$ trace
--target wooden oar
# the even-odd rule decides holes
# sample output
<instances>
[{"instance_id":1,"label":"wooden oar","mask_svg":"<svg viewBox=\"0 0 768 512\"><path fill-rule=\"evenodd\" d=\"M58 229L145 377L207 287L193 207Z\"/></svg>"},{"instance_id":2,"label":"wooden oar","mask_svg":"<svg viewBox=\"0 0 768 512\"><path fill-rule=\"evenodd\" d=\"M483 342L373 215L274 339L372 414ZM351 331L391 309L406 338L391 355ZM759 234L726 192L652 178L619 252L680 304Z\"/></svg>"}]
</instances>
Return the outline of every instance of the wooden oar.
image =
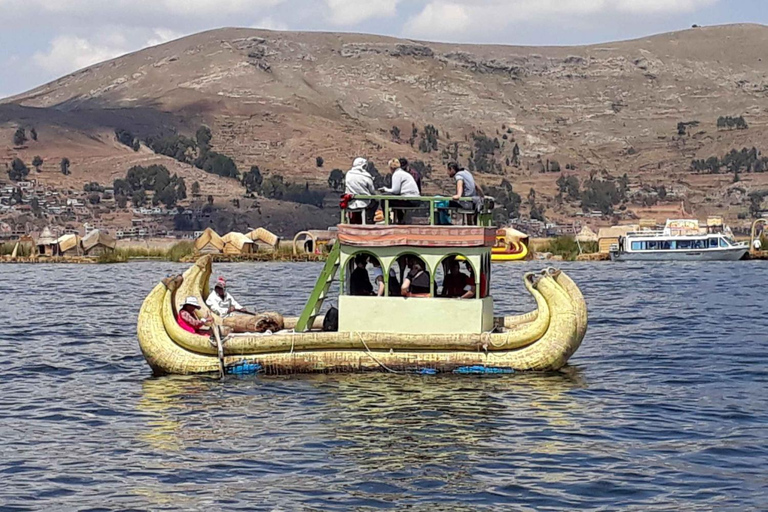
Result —
<instances>
[{"instance_id":1,"label":"wooden oar","mask_svg":"<svg viewBox=\"0 0 768 512\"><path fill-rule=\"evenodd\" d=\"M220 379L223 379L225 374L224 353L219 326L215 324L211 326L215 339L216 339L218 352Z\"/></svg>"}]
</instances>

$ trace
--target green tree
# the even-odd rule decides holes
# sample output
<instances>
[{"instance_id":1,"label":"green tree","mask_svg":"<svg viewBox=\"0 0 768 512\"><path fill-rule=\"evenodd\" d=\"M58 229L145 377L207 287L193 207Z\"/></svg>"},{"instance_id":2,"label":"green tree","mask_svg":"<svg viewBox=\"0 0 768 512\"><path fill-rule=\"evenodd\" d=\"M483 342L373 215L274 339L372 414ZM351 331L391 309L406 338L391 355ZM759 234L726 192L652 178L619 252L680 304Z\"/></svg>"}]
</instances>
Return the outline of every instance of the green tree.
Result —
<instances>
[{"instance_id":1,"label":"green tree","mask_svg":"<svg viewBox=\"0 0 768 512\"><path fill-rule=\"evenodd\" d=\"M116 195L115 198L118 208L123 209L125 209L127 205L128 199L125 195Z\"/></svg>"},{"instance_id":2,"label":"green tree","mask_svg":"<svg viewBox=\"0 0 768 512\"><path fill-rule=\"evenodd\" d=\"M33 197L30 202L30 206L34 215L38 218L42 212L37 197Z\"/></svg>"},{"instance_id":3,"label":"green tree","mask_svg":"<svg viewBox=\"0 0 768 512\"><path fill-rule=\"evenodd\" d=\"M317 158L316 156L316 165L318 168L322 168L324 164L324 160L322 157L318 156Z\"/></svg>"},{"instance_id":4,"label":"green tree","mask_svg":"<svg viewBox=\"0 0 768 512\"><path fill-rule=\"evenodd\" d=\"M14 158L8 171L9 178L13 181L22 181L26 178L29 173L29 170L24 162L19 158Z\"/></svg>"},{"instance_id":5,"label":"green tree","mask_svg":"<svg viewBox=\"0 0 768 512\"><path fill-rule=\"evenodd\" d=\"M27 141L26 130L23 128L18 128L15 132L13 138L13 142L15 146L23 146Z\"/></svg>"},{"instance_id":6,"label":"green tree","mask_svg":"<svg viewBox=\"0 0 768 512\"><path fill-rule=\"evenodd\" d=\"M121 129L116 129L115 134L118 142L124 145L129 147L134 148L134 144L137 140L131 132L127 130Z\"/></svg>"},{"instance_id":7,"label":"green tree","mask_svg":"<svg viewBox=\"0 0 768 512\"><path fill-rule=\"evenodd\" d=\"M219 176L238 179L240 174L236 165L233 159L225 155L211 151L207 153L201 168L205 171Z\"/></svg>"},{"instance_id":8,"label":"green tree","mask_svg":"<svg viewBox=\"0 0 768 512\"><path fill-rule=\"evenodd\" d=\"M191 188L191 192L194 198L195 197L199 197L200 193L200 187L199 183L196 181L192 184Z\"/></svg>"},{"instance_id":9,"label":"green tree","mask_svg":"<svg viewBox=\"0 0 768 512\"><path fill-rule=\"evenodd\" d=\"M145 190L141 189L134 192L131 197L131 201L134 207L141 207L145 205L147 200Z\"/></svg>"},{"instance_id":10,"label":"green tree","mask_svg":"<svg viewBox=\"0 0 768 512\"><path fill-rule=\"evenodd\" d=\"M333 169L330 173L328 180L328 184L331 189L338 192L344 184L345 178L343 172L339 169Z\"/></svg>"},{"instance_id":11,"label":"green tree","mask_svg":"<svg viewBox=\"0 0 768 512\"><path fill-rule=\"evenodd\" d=\"M390 131L390 134L394 142L400 142L400 137L401 133L400 129L396 126L393 126Z\"/></svg>"},{"instance_id":12,"label":"green tree","mask_svg":"<svg viewBox=\"0 0 768 512\"><path fill-rule=\"evenodd\" d=\"M35 128L32 128L30 131L30 135L33 141L37 141L38 139L38 134Z\"/></svg>"},{"instance_id":13,"label":"green tree","mask_svg":"<svg viewBox=\"0 0 768 512\"><path fill-rule=\"evenodd\" d=\"M38 155L33 158L32 165L39 174L40 171L41 173L40 168L43 164L44 163L42 158Z\"/></svg>"},{"instance_id":14,"label":"green tree","mask_svg":"<svg viewBox=\"0 0 768 512\"><path fill-rule=\"evenodd\" d=\"M201 153L207 153L211 149L210 143L212 139L212 133L210 129L206 126L202 126L197 129L196 135L196 139L197 145Z\"/></svg>"},{"instance_id":15,"label":"green tree","mask_svg":"<svg viewBox=\"0 0 768 512\"><path fill-rule=\"evenodd\" d=\"M60 167L62 174L67 175L71 174L70 167L71 163L69 159L65 157L64 159L63 157L60 163Z\"/></svg>"},{"instance_id":16,"label":"green tree","mask_svg":"<svg viewBox=\"0 0 768 512\"><path fill-rule=\"evenodd\" d=\"M88 202L89 200L90 204L95 205L99 204L101 200L101 198L100 194L96 192L91 192L88 197Z\"/></svg>"},{"instance_id":17,"label":"green tree","mask_svg":"<svg viewBox=\"0 0 768 512\"><path fill-rule=\"evenodd\" d=\"M252 166L250 170L243 175L242 182L243 186L246 188L246 192L250 194L255 192L258 193L261 189L263 179L262 175L258 166Z\"/></svg>"}]
</instances>

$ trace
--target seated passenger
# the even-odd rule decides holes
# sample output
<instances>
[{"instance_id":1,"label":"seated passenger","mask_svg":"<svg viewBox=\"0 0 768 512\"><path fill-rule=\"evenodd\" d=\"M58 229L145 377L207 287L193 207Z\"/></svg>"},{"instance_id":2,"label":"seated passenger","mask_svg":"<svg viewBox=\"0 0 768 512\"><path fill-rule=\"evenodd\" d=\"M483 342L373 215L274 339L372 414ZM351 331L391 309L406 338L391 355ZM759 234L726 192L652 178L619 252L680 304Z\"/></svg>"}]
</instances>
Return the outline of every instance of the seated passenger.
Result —
<instances>
[{"instance_id":1,"label":"seated passenger","mask_svg":"<svg viewBox=\"0 0 768 512\"><path fill-rule=\"evenodd\" d=\"M384 282L383 273L380 262L375 258L371 258L371 263L373 267L375 295L380 296L384 296L385 288ZM390 277L391 279L391 272Z\"/></svg>"},{"instance_id":2,"label":"seated passenger","mask_svg":"<svg viewBox=\"0 0 768 512\"><path fill-rule=\"evenodd\" d=\"M450 262L449 271L444 278L441 296L449 298L453 298L466 299L473 298L475 294L475 284L468 275L461 272L458 260L455 259Z\"/></svg>"},{"instance_id":3,"label":"seated passenger","mask_svg":"<svg viewBox=\"0 0 768 512\"><path fill-rule=\"evenodd\" d=\"M397 270L396 270L394 265L390 267L389 274L388 293L390 297L395 297L401 295L401 288ZM401 268L398 260L398 268Z\"/></svg>"},{"instance_id":4,"label":"seated passenger","mask_svg":"<svg viewBox=\"0 0 768 512\"><path fill-rule=\"evenodd\" d=\"M356 158L351 169L347 173L345 177L345 194L356 195L376 195L376 191L373 178L368 170L368 161L364 158ZM378 206L378 202L374 200L361 200L355 199L348 204L350 224L363 224L363 215L366 215L366 224L373 224L376 210Z\"/></svg>"},{"instance_id":5,"label":"seated passenger","mask_svg":"<svg viewBox=\"0 0 768 512\"><path fill-rule=\"evenodd\" d=\"M412 175L400 167L400 160L394 159L389 162L390 169L392 172L392 186L388 188L384 187L380 189L384 194L408 197L420 197L420 192L418 186ZM405 211L396 208L419 206L419 202L399 200L394 200L389 202L390 206L395 210L395 224L405 224Z\"/></svg>"},{"instance_id":6,"label":"seated passenger","mask_svg":"<svg viewBox=\"0 0 768 512\"><path fill-rule=\"evenodd\" d=\"M224 318L236 312L247 313L247 311L233 298L231 294L226 291L227 285L223 277L219 277L216 282L214 289L210 294L206 301L207 306L210 308L212 312Z\"/></svg>"},{"instance_id":7,"label":"seated passenger","mask_svg":"<svg viewBox=\"0 0 768 512\"><path fill-rule=\"evenodd\" d=\"M196 334L208 336L210 331L209 328L213 322L212 318L197 319L196 311L202 309L198 302L197 298L193 296L188 296L177 315L177 322L185 331Z\"/></svg>"},{"instance_id":8,"label":"seated passenger","mask_svg":"<svg viewBox=\"0 0 768 512\"><path fill-rule=\"evenodd\" d=\"M429 273L424 270L423 263L418 259L414 258L410 264L410 272L403 281L401 288L402 295L406 297L430 297L431 286Z\"/></svg>"},{"instance_id":9,"label":"seated passenger","mask_svg":"<svg viewBox=\"0 0 768 512\"><path fill-rule=\"evenodd\" d=\"M368 260L368 256L364 254L358 254L355 258L355 268L351 274L350 283L350 295L357 296L369 296L374 295L373 287L370 281L368 272L366 268Z\"/></svg>"}]
</instances>

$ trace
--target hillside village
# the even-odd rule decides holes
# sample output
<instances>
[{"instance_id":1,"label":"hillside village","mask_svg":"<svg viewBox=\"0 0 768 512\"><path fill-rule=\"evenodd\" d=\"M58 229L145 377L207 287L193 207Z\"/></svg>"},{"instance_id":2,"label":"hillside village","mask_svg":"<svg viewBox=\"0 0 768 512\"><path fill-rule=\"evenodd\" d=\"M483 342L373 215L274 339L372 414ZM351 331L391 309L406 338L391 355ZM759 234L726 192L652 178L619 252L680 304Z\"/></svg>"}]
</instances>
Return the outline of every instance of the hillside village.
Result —
<instances>
[{"instance_id":1,"label":"hillside village","mask_svg":"<svg viewBox=\"0 0 768 512\"><path fill-rule=\"evenodd\" d=\"M768 146L768 63L761 59L768 28L740 25L696 29L607 45L561 48L534 48L426 43L373 36L224 29L202 33L87 68L37 89L0 102L0 155L6 171L0 174L0 238L11 239L47 228L63 233L81 230L86 222L120 238L191 237L207 228L226 233L262 225L285 237L305 229L324 229L336 222L344 174L355 156L364 155L381 168L390 157L406 157L423 176L426 194L444 194L452 189L444 165L453 159L468 167L497 202L496 221L538 236L573 235L584 226L595 228L648 219L721 215L739 232L768 210L768 159L760 150ZM377 184L385 184L389 176L373 167Z\"/></svg>"}]
</instances>

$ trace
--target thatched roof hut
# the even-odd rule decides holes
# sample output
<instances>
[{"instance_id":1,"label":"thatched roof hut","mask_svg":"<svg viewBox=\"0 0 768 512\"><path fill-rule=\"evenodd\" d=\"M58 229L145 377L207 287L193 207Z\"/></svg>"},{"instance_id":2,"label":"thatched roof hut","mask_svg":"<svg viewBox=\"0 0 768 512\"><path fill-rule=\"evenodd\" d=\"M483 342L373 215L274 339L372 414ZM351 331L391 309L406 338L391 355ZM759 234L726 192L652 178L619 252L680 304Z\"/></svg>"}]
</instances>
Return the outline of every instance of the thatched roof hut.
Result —
<instances>
[{"instance_id":1,"label":"thatched roof hut","mask_svg":"<svg viewBox=\"0 0 768 512\"><path fill-rule=\"evenodd\" d=\"M514 228L508 227L504 228L499 228L497 231L497 236L503 236L505 241L509 244L514 243L518 243L522 242L527 244L529 239L529 235Z\"/></svg>"},{"instance_id":2,"label":"thatched roof hut","mask_svg":"<svg viewBox=\"0 0 768 512\"><path fill-rule=\"evenodd\" d=\"M48 227L46 226L37 238L35 244L38 249L38 254L43 255L54 256L58 251L58 246L56 238Z\"/></svg>"},{"instance_id":3,"label":"thatched roof hut","mask_svg":"<svg viewBox=\"0 0 768 512\"><path fill-rule=\"evenodd\" d=\"M601 228L598 233L599 253L610 253L610 245L618 244L619 237L625 236L630 232L639 230L639 225L628 225L624 226L615 226L608 228Z\"/></svg>"},{"instance_id":4,"label":"thatched roof hut","mask_svg":"<svg viewBox=\"0 0 768 512\"><path fill-rule=\"evenodd\" d=\"M279 237L273 233L263 228L260 228L250 231L246 236L255 243L262 243L274 249L276 249L279 243Z\"/></svg>"},{"instance_id":5,"label":"thatched roof hut","mask_svg":"<svg viewBox=\"0 0 768 512\"><path fill-rule=\"evenodd\" d=\"M92 256L97 256L104 253L113 251L116 247L116 240L107 233L100 230L93 230L82 240L82 244L85 255Z\"/></svg>"},{"instance_id":6,"label":"thatched roof hut","mask_svg":"<svg viewBox=\"0 0 768 512\"><path fill-rule=\"evenodd\" d=\"M587 226L583 226L580 232L574 237L577 242L598 242L598 236L592 229Z\"/></svg>"},{"instance_id":7,"label":"thatched roof hut","mask_svg":"<svg viewBox=\"0 0 768 512\"><path fill-rule=\"evenodd\" d=\"M253 242L248 236L240 233L232 232L222 237L222 241L224 242L223 253L235 255L242 254L252 254Z\"/></svg>"},{"instance_id":8,"label":"thatched roof hut","mask_svg":"<svg viewBox=\"0 0 768 512\"><path fill-rule=\"evenodd\" d=\"M81 254L81 237L76 234L65 234L57 240L59 255L69 256Z\"/></svg>"},{"instance_id":9,"label":"thatched roof hut","mask_svg":"<svg viewBox=\"0 0 768 512\"><path fill-rule=\"evenodd\" d=\"M195 251L199 253L220 253L224 250L225 243L219 235L211 228L207 228L194 243Z\"/></svg>"}]
</instances>

